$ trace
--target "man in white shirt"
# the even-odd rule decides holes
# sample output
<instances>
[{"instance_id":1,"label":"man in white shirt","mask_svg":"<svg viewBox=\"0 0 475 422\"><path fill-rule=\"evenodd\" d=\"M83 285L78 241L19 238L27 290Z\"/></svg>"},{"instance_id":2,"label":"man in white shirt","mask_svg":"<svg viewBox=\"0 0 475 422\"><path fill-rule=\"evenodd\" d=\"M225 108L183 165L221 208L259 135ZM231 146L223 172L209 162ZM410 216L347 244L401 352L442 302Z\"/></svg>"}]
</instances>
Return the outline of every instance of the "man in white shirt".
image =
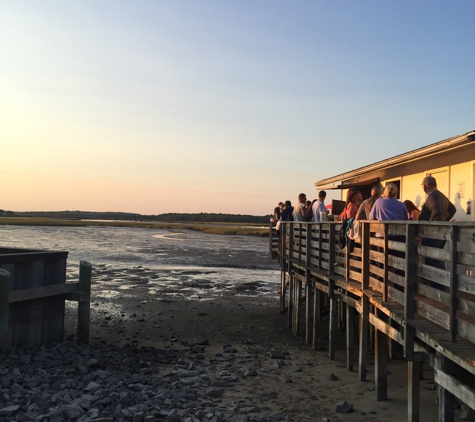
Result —
<instances>
[{"instance_id":1,"label":"man in white shirt","mask_svg":"<svg viewBox=\"0 0 475 422\"><path fill-rule=\"evenodd\" d=\"M306 195L302 193L298 195L298 202L294 207L293 214L292 214L294 221L305 221L304 219L305 209L306 199Z\"/></svg>"},{"instance_id":2,"label":"man in white shirt","mask_svg":"<svg viewBox=\"0 0 475 422\"><path fill-rule=\"evenodd\" d=\"M324 203L326 196L326 192L321 190L318 194L318 200L313 203L312 209L315 223L321 221L321 212L325 212L325 216L328 212L327 208L326 208Z\"/></svg>"}]
</instances>

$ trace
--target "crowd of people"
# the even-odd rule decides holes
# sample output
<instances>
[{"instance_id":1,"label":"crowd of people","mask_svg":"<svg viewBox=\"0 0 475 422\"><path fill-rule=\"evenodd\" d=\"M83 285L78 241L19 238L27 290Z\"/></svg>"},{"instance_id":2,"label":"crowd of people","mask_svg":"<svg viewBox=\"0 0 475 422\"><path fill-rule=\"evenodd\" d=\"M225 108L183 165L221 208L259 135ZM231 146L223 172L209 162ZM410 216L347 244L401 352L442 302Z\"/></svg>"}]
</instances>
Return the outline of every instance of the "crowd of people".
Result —
<instances>
[{"instance_id":1,"label":"crowd of people","mask_svg":"<svg viewBox=\"0 0 475 422\"><path fill-rule=\"evenodd\" d=\"M277 207L275 207L272 219L271 220L275 225L277 233L279 234L281 221L317 222L321 221L325 221L329 211L326 207L324 202L326 197L326 192L321 190L318 194L318 198L312 201L308 200L304 193L299 194L297 204L293 207L290 200L283 202L279 202Z\"/></svg>"},{"instance_id":2,"label":"crowd of people","mask_svg":"<svg viewBox=\"0 0 475 422\"><path fill-rule=\"evenodd\" d=\"M342 220L353 218L357 221L362 220L410 220L433 221L450 221L455 214L456 208L445 195L438 190L436 179L430 175L423 179L421 186L427 197L420 211L412 201L406 200L402 202L398 199L398 187L393 183L386 184L384 188L381 184L373 186L370 197L364 200L360 191L355 188L348 188L344 210L338 217ZM272 220L276 226L276 230L279 234L281 221L317 222L326 220L329 212L325 205L326 192L322 190L318 194L318 198L310 202L304 193L299 194L297 204L293 207L290 200L280 202L274 210Z\"/></svg>"}]
</instances>

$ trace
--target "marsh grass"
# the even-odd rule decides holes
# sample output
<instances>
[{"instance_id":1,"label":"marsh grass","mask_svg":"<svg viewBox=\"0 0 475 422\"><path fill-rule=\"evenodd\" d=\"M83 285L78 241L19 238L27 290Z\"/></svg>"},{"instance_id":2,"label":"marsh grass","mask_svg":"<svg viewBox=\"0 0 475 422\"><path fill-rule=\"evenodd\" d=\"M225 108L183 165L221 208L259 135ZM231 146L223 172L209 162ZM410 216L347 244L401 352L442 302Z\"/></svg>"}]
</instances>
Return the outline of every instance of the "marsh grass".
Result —
<instances>
[{"instance_id":1,"label":"marsh grass","mask_svg":"<svg viewBox=\"0 0 475 422\"><path fill-rule=\"evenodd\" d=\"M79 220L73 219L60 219L36 217L0 217L0 225L31 226L48 226L77 227L86 226L126 227L156 229L193 230L211 234L224 235L239 235L268 236L269 232L267 228L262 228L262 225L246 223L246 227L242 227L244 224L232 223L190 223L186 222L180 223L152 222L130 221L118 221Z\"/></svg>"}]
</instances>

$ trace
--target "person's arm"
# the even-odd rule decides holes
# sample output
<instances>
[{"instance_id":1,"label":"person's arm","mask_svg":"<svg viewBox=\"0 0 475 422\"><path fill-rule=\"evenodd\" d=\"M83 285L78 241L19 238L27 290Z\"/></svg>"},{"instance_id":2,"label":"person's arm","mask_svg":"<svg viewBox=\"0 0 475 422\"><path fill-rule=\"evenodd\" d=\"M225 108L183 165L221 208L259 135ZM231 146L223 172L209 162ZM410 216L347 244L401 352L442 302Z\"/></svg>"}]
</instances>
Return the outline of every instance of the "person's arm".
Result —
<instances>
[{"instance_id":1,"label":"person's arm","mask_svg":"<svg viewBox=\"0 0 475 422\"><path fill-rule=\"evenodd\" d=\"M418 209L416 209L412 211L412 219L415 221L419 220L419 217L421 213Z\"/></svg>"}]
</instances>

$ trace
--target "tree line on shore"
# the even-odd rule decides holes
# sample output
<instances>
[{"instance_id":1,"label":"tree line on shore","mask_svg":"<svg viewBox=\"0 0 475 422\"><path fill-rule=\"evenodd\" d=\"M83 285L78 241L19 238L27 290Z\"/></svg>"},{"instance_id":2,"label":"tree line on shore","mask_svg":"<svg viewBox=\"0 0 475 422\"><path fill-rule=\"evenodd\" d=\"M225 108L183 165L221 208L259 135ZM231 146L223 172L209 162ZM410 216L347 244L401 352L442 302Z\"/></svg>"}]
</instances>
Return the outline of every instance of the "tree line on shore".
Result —
<instances>
[{"instance_id":1,"label":"tree line on shore","mask_svg":"<svg viewBox=\"0 0 475 422\"><path fill-rule=\"evenodd\" d=\"M144 215L136 213L114 212L67 211L59 211L37 212L33 211L23 212L17 212L0 210L0 216L11 217L31 217L50 218L73 219L119 220L134 221L180 222L233 223L248 223L267 224L271 215L260 216L236 214L210 213L169 213L154 215Z\"/></svg>"}]
</instances>

